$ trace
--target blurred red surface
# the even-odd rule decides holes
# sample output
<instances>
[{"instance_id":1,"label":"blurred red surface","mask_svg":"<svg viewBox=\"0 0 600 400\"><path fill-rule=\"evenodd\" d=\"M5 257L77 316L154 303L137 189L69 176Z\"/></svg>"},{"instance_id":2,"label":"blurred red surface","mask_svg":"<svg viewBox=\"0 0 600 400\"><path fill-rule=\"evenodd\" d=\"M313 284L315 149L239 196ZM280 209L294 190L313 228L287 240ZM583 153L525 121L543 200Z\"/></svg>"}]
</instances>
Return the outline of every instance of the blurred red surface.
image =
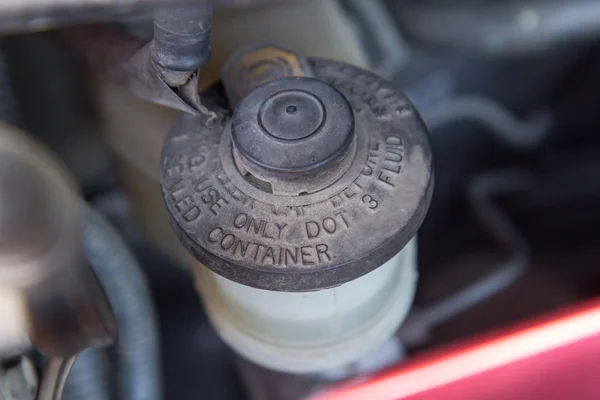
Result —
<instances>
[{"instance_id":1,"label":"blurred red surface","mask_svg":"<svg viewBox=\"0 0 600 400\"><path fill-rule=\"evenodd\" d=\"M600 298L508 329L425 354L378 376L332 388L316 396L311 400L443 400L450 399L471 400L529 400L533 399L558 400L600 400Z\"/></svg>"}]
</instances>

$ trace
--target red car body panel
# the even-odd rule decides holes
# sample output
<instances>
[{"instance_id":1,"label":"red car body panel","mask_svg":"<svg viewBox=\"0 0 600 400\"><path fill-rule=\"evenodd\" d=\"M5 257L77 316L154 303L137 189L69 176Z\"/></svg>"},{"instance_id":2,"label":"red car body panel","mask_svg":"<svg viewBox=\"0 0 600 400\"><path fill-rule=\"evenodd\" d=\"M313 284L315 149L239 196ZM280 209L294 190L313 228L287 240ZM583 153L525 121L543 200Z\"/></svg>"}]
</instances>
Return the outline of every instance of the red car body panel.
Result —
<instances>
[{"instance_id":1,"label":"red car body panel","mask_svg":"<svg viewBox=\"0 0 600 400\"><path fill-rule=\"evenodd\" d=\"M425 354L381 375L335 387L316 396L313 400L433 400L459 399L464 400L530 400L534 399L555 400L600 400L600 299L540 318L497 333Z\"/></svg>"}]
</instances>

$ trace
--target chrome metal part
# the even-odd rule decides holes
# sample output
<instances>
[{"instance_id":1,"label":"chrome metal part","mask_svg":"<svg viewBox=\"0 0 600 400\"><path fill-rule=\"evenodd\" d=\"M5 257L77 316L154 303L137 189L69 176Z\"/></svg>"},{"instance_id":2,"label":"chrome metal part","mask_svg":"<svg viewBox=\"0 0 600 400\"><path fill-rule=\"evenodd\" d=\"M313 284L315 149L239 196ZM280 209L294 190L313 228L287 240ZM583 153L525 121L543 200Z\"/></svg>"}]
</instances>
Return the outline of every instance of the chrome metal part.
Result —
<instances>
[{"instance_id":1,"label":"chrome metal part","mask_svg":"<svg viewBox=\"0 0 600 400\"><path fill-rule=\"evenodd\" d=\"M38 390L38 374L34 364L30 357L26 356L22 356L16 360L9 361L0 366L0 400L35 400Z\"/></svg>"},{"instance_id":2,"label":"chrome metal part","mask_svg":"<svg viewBox=\"0 0 600 400\"><path fill-rule=\"evenodd\" d=\"M81 202L75 191L75 186L59 164L48 152L17 130L5 124L0 124L0 288L4 316L3 321L15 331L19 331L46 355L71 356L86 347L104 346L112 342L116 334L115 322L102 290L87 263L83 247L83 210Z\"/></svg>"},{"instance_id":3,"label":"chrome metal part","mask_svg":"<svg viewBox=\"0 0 600 400\"><path fill-rule=\"evenodd\" d=\"M52 357L48 360L43 372L37 400L62 400L62 397L66 382L72 367L76 359L76 355L65 358L59 357Z\"/></svg>"}]
</instances>

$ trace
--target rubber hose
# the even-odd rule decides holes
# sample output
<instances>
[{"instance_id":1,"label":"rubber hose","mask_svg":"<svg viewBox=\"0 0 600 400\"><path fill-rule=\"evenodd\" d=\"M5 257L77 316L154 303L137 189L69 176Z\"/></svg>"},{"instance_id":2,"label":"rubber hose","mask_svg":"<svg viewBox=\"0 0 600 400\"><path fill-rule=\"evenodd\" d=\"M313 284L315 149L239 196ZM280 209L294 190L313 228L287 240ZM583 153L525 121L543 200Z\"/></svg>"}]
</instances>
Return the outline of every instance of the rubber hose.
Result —
<instances>
[{"instance_id":1,"label":"rubber hose","mask_svg":"<svg viewBox=\"0 0 600 400\"><path fill-rule=\"evenodd\" d=\"M212 1L206 1L202 4L191 6L162 8L155 11L154 26L154 38L152 44L152 55L156 63L163 68L174 71L191 72L200 68L210 56L210 37L212 26L212 18L213 10Z\"/></svg>"},{"instance_id":2,"label":"rubber hose","mask_svg":"<svg viewBox=\"0 0 600 400\"><path fill-rule=\"evenodd\" d=\"M106 371L107 363L107 356L104 349L89 348L78 355L66 381L63 396L63 400L78 400L82 399L91 400L106 400L110 399L110 388Z\"/></svg>"},{"instance_id":3,"label":"rubber hose","mask_svg":"<svg viewBox=\"0 0 600 400\"><path fill-rule=\"evenodd\" d=\"M104 290L113 310L118 325L118 338L113 350L116 357L116 374L118 381L119 398L127 400L158 400L162 398L162 381L158 333L155 312L146 278L137 262L119 235L102 216L91 209L87 209L84 236L84 246L89 261ZM76 364L75 368L84 368L88 371L74 371L75 376L88 374L89 379L100 374L98 368L103 368L102 363L90 363ZM68 394L84 388L69 387ZM72 383L89 384L83 378ZM104 391L103 386L98 384L98 390ZM100 399L100 393L96 393L94 398Z\"/></svg>"}]
</instances>

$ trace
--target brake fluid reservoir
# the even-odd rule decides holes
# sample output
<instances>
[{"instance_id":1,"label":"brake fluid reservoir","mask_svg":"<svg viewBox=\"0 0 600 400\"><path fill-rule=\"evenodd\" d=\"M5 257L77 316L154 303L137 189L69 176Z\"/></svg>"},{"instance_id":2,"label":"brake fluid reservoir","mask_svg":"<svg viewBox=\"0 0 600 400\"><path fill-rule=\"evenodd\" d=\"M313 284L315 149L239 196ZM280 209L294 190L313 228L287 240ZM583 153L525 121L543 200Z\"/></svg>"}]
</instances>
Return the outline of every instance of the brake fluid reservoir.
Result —
<instances>
[{"instance_id":1,"label":"brake fluid reservoir","mask_svg":"<svg viewBox=\"0 0 600 400\"><path fill-rule=\"evenodd\" d=\"M339 62L301 58L286 50L270 46L239 51L224 68L222 98L226 94L233 116L210 124L200 115L182 114L165 141L161 163L161 187L172 225L180 240L198 262L194 268L198 287L211 321L220 335L235 351L259 365L284 372L318 372L348 364L389 339L404 319L412 303L416 282L416 246L414 237L425 216L433 189L431 153L425 126L411 103L385 80L369 72Z\"/></svg>"}]
</instances>

